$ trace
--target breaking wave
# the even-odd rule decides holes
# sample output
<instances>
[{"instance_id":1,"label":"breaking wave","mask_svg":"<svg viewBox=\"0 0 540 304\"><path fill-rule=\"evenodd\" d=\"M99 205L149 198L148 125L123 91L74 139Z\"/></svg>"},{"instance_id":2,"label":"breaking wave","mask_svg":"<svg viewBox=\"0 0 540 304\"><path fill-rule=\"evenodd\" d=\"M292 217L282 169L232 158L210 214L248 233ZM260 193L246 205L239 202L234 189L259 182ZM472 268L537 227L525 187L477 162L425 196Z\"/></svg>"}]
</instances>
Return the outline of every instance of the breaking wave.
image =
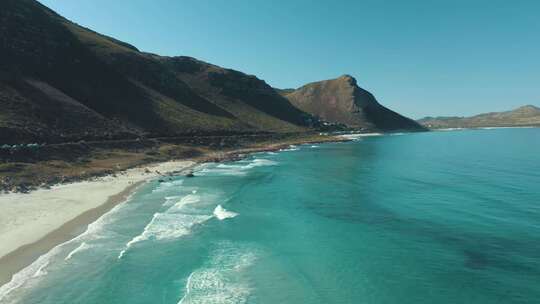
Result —
<instances>
[{"instance_id":1,"label":"breaking wave","mask_svg":"<svg viewBox=\"0 0 540 304\"><path fill-rule=\"evenodd\" d=\"M297 151L300 149L295 145L291 145L287 148L281 149L278 151L283 152L293 151Z\"/></svg>"},{"instance_id":2,"label":"breaking wave","mask_svg":"<svg viewBox=\"0 0 540 304\"><path fill-rule=\"evenodd\" d=\"M339 137L355 141L360 140L364 137L380 136L384 135L381 133L360 133L356 134L349 134L339 135Z\"/></svg>"},{"instance_id":3,"label":"breaking wave","mask_svg":"<svg viewBox=\"0 0 540 304\"><path fill-rule=\"evenodd\" d=\"M67 261L71 259L76 253L83 251L91 247L91 246L86 243L87 242L82 242L80 245L69 253L64 260Z\"/></svg>"},{"instance_id":4,"label":"breaking wave","mask_svg":"<svg viewBox=\"0 0 540 304\"><path fill-rule=\"evenodd\" d=\"M152 190L152 193L163 192L168 190L176 186L179 186L183 184L183 180L179 179L181 180L175 180L163 182L160 183L158 187Z\"/></svg>"},{"instance_id":5,"label":"breaking wave","mask_svg":"<svg viewBox=\"0 0 540 304\"><path fill-rule=\"evenodd\" d=\"M192 227L206 221L213 216L207 215L202 215L185 213L183 210L183 206L200 202L200 196L194 194L190 194L185 196L179 201L173 205L164 212L155 213L150 221L143 230L143 232L133 238L128 242L126 244L119 254L117 259L122 259L126 253L134 244L148 240L166 240L178 238L186 235L190 233Z\"/></svg>"},{"instance_id":6,"label":"breaking wave","mask_svg":"<svg viewBox=\"0 0 540 304\"><path fill-rule=\"evenodd\" d=\"M251 288L249 282L244 278L243 274L247 268L255 263L257 255L254 250L247 248L235 248L227 244L215 252L207 265L191 273L187 280L183 297L179 300L178 304L199 303L227 304L230 303L247 303L251 292Z\"/></svg>"},{"instance_id":7,"label":"breaking wave","mask_svg":"<svg viewBox=\"0 0 540 304\"><path fill-rule=\"evenodd\" d=\"M227 210L220 205L219 205L214 209L213 213L216 218L220 220L222 220L236 217L239 214L231 211L229 211Z\"/></svg>"},{"instance_id":8,"label":"breaking wave","mask_svg":"<svg viewBox=\"0 0 540 304\"><path fill-rule=\"evenodd\" d=\"M254 158L256 159L238 161L233 163L225 164L219 164L212 167L207 167L202 169L199 173L199 175L226 175L241 176L246 175L249 170L256 167L269 166L273 166L279 164L276 162L268 159L258 158Z\"/></svg>"}]
</instances>

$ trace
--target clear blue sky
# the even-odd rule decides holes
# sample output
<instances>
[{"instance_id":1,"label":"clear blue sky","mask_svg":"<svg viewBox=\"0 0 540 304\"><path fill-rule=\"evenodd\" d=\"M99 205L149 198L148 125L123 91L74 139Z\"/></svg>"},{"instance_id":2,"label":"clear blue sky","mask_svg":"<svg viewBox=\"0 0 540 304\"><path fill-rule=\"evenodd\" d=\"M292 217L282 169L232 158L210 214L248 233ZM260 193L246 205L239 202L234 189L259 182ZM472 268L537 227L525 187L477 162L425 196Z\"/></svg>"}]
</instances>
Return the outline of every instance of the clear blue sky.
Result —
<instances>
[{"instance_id":1,"label":"clear blue sky","mask_svg":"<svg viewBox=\"0 0 540 304\"><path fill-rule=\"evenodd\" d=\"M298 87L309 82L350 74L357 78L359 85L373 93L381 103L397 111L414 118L430 115L468 115L482 112L505 110L526 104L540 105L540 1L510 0L394 0L352 1L268 0L40 0L46 5L75 22L132 44L142 50L163 55L183 55L192 56L215 64L253 74L280 88Z\"/></svg>"}]
</instances>

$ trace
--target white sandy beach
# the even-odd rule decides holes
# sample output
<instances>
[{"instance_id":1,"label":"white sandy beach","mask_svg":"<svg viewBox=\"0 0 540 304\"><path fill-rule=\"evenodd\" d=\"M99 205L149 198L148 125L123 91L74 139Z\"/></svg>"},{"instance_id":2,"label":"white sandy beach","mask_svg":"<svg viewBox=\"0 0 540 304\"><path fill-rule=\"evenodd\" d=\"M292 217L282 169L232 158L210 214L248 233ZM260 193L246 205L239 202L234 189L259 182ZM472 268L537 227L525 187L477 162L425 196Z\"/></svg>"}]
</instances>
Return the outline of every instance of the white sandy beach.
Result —
<instances>
[{"instance_id":1,"label":"white sandy beach","mask_svg":"<svg viewBox=\"0 0 540 304\"><path fill-rule=\"evenodd\" d=\"M105 204L113 197L121 193L131 186L157 177L161 174L184 170L196 163L189 161L173 161L131 169L112 176L108 176L95 180L55 186L50 189L39 189L28 194L14 193L0 195L0 260L21 247L39 241L66 223L73 220L82 214L90 210L95 209ZM147 168L151 172L145 172Z\"/></svg>"}]
</instances>

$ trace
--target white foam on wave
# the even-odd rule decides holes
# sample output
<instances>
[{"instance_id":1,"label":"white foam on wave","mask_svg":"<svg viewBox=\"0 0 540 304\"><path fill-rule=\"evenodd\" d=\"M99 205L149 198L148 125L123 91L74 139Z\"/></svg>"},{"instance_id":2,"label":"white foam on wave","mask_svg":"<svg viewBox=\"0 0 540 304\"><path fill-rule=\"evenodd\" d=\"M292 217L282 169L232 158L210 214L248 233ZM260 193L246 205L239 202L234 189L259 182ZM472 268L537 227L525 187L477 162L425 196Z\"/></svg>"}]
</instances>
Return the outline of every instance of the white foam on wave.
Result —
<instances>
[{"instance_id":1,"label":"white foam on wave","mask_svg":"<svg viewBox=\"0 0 540 304\"><path fill-rule=\"evenodd\" d=\"M50 258L60 251L60 246L54 248L49 252L41 256L35 261L33 263L17 273L12 277L11 281L1 286L0 287L0 303L14 290L20 287L28 281L29 279L38 277L43 275L44 268L49 265Z\"/></svg>"},{"instance_id":2,"label":"white foam on wave","mask_svg":"<svg viewBox=\"0 0 540 304\"><path fill-rule=\"evenodd\" d=\"M292 145L287 148L281 149L278 151L283 152L288 152L301 150L296 146Z\"/></svg>"},{"instance_id":3,"label":"white foam on wave","mask_svg":"<svg viewBox=\"0 0 540 304\"><path fill-rule=\"evenodd\" d=\"M287 148L281 149L278 151L283 152L288 152L297 151L301 149L296 145L289 145L289 147Z\"/></svg>"},{"instance_id":4,"label":"white foam on wave","mask_svg":"<svg viewBox=\"0 0 540 304\"><path fill-rule=\"evenodd\" d=\"M268 166L273 166L279 164L275 161L274 161L267 159L254 159L248 164L243 167L245 169L250 169L255 167Z\"/></svg>"},{"instance_id":5,"label":"white foam on wave","mask_svg":"<svg viewBox=\"0 0 540 304\"><path fill-rule=\"evenodd\" d=\"M175 187L183 184L183 180L180 179L178 180L169 181L165 182L161 182L158 187L152 190L152 194L153 193L163 192Z\"/></svg>"},{"instance_id":6,"label":"white foam on wave","mask_svg":"<svg viewBox=\"0 0 540 304\"><path fill-rule=\"evenodd\" d=\"M192 187L183 187L182 189L182 193L189 193L189 194L165 196L165 201L162 206L166 207L175 206L179 206L187 204L199 202L200 198L194 194L197 194L198 188Z\"/></svg>"},{"instance_id":7,"label":"white foam on wave","mask_svg":"<svg viewBox=\"0 0 540 304\"><path fill-rule=\"evenodd\" d=\"M253 250L236 248L227 246L216 251L207 266L196 270L190 274L187 280L183 297L179 300L178 304L199 303L211 303L215 304L230 303L246 303L251 293L251 288L242 275L247 268L253 265L256 260L257 255Z\"/></svg>"},{"instance_id":8,"label":"white foam on wave","mask_svg":"<svg viewBox=\"0 0 540 304\"><path fill-rule=\"evenodd\" d=\"M162 240L175 239L186 235L190 233L192 227L196 225L205 222L213 216L207 215L186 214L182 212L182 208L187 205L200 202L200 196L194 194L190 194L185 196L179 201L164 212L155 213L150 221L144 228L142 233L136 236L129 241L120 252L117 259L122 259L125 254L134 244L148 240Z\"/></svg>"},{"instance_id":9,"label":"white foam on wave","mask_svg":"<svg viewBox=\"0 0 540 304\"><path fill-rule=\"evenodd\" d=\"M176 195L172 196L166 196L165 199L167 201L174 201L182 198L184 196L179 195Z\"/></svg>"},{"instance_id":10,"label":"white foam on wave","mask_svg":"<svg viewBox=\"0 0 540 304\"><path fill-rule=\"evenodd\" d=\"M213 213L216 218L220 220L223 220L236 217L239 214L228 210L227 210L220 205L219 205L214 209Z\"/></svg>"},{"instance_id":11,"label":"white foam on wave","mask_svg":"<svg viewBox=\"0 0 540 304\"><path fill-rule=\"evenodd\" d=\"M215 169L205 169L201 171L200 172L201 175L220 175L239 176L243 176L247 174L248 173L240 169L229 169L217 168Z\"/></svg>"},{"instance_id":12,"label":"white foam on wave","mask_svg":"<svg viewBox=\"0 0 540 304\"><path fill-rule=\"evenodd\" d=\"M271 160L265 159L254 159L246 163L245 161L239 161L233 164L221 164L217 165L217 168L228 169L239 169L244 170L251 169L255 167L266 166L272 166L277 164L277 162Z\"/></svg>"},{"instance_id":13,"label":"white foam on wave","mask_svg":"<svg viewBox=\"0 0 540 304\"><path fill-rule=\"evenodd\" d=\"M211 218L211 216L203 215L174 214L162 213L156 213L140 235L136 236L127 243L122 251L118 254L118 259L122 259L126 252L136 243L148 240L164 240L175 239L186 235L190 233L192 227L205 221Z\"/></svg>"},{"instance_id":14,"label":"white foam on wave","mask_svg":"<svg viewBox=\"0 0 540 304\"><path fill-rule=\"evenodd\" d=\"M381 136L385 134L379 133L358 133L354 134L347 134L339 135L338 137L355 141L356 140L360 140L364 137L366 137Z\"/></svg>"},{"instance_id":15,"label":"white foam on wave","mask_svg":"<svg viewBox=\"0 0 540 304\"><path fill-rule=\"evenodd\" d=\"M87 242L82 242L80 245L69 253L64 260L67 261L71 259L74 255L91 247L91 246L86 243Z\"/></svg>"},{"instance_id":16,"label":"white foam on wave","mask_svg":"<svg viewBox=\"0 0 540 304\"><path fill-rule=\"evenodd\" d=\"M181 209L183 207L189 204L194 204L200 202L201 198L200 196L195 194L196 193L192 193L184 196L167 210L167 212L177 211Z\"/></svg>"},{"instance_id":17,"label":"white foam on wave","mask_svg":"<svg viewBox=\"0 0 540 304\"><path fill-rule=\"evenodd\" d=\"M48 272L44 269L49 265L50 261L46 261L44 264L39 267L32 277L34 278L46 275L47 273Z\"/></svg>"},{"instance_id":18,"label":"white foam on wave","mask_svg":"<svg viewBox=\"0 0 540 304\"><path fill-rule=\"evenodd\" d=\"M462 130L466 130L463 128L442 128L440 129L435 129L435 131L453 131Z\"/></svg>"},{"instance_id":19,"label":"white foam on wave","mask_svg":"<svg viewBox=\"0 0 540 304\"><path fill-rule=\"evenodd\" d=\"M273 166L279 164L276 162L268 159L260 158L256 158L251 160L243 160L228 164L219 164L212 168L205 168L200 171L203 175L207 174L230 175L237 176L241 176L246 175L248 170L256 167L269 166Z\"/></svg>"}]
</instances>

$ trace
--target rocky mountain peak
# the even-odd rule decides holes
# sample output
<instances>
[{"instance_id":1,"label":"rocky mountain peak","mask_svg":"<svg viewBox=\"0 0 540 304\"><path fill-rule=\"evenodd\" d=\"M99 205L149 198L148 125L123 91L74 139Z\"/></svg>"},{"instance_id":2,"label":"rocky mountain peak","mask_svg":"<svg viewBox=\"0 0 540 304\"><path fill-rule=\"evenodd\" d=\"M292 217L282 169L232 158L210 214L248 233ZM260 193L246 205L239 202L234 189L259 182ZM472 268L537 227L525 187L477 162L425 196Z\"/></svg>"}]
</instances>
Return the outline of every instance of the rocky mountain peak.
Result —
<instances>
[{"instance_id":1,"label":"rocky mountain peak","mask_svg":"<svg viewBox=\"0 0 540 304\"><path fill-rule=\"evenodd\" d=\"M357 82L355 78L352 76L348 74L345 74L341 76L336 80L340 81L344 81L348 83L349 85L353 86L357 86Z\"/></svg>"},{"instance_id":2,"label":"rocky mountain peak","mask_svg":"<svg viewBox=\"0 0 540 304\"><path fill-rule=\"evenodd\" d=\"M424 129L419 124L390 110L379 104L373 95L367 91L359 87L355 78L350 75L346 74L334 79L326 80L307 84L296 90L286 95L293 105L306 112L321 118L327 122L341 124L353 129L386 131L403 130L419 131Z\"/></svg>"}]
</instances>

